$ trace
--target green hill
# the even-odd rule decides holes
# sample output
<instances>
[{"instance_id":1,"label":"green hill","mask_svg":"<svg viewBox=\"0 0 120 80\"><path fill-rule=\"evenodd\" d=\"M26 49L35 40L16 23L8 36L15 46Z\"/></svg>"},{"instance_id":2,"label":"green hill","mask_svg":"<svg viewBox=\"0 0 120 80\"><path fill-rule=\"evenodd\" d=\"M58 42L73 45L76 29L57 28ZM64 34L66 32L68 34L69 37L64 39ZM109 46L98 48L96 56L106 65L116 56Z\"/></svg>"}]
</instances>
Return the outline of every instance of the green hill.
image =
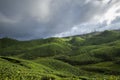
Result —
<instances>
[{"instance_id":1,"label":"green hill","mask_svg":"<svg viewBox=\"0 0 120 80\"><path fill-rule=\"evenodd\" d=\"M112 31L96 32L93 33L81 35L67 37L59 38L51 38L34 40L26 41L20 41L13 39L8 38L4 38L0 39L0 79L3 80L119 80L120 78L120 50L120 31L114 31L116 30Z\"/></svg>"},{"instance_id":2,"label":"green hill","mask_svg":"<svg viewBox=\"0 0 120 80\"><path fill-rule=\"evenodd\" d=\"M51 43L43 44L39 46L30 48L31 49L26 50L22 56L20 57L27 59L34 59L38 57L45 57L50 56L48 57L60 54L67 54L71 52L71 48L69 46L60 44L58 43L52 43L54 42Z\"/></svg>"}]
</instances>

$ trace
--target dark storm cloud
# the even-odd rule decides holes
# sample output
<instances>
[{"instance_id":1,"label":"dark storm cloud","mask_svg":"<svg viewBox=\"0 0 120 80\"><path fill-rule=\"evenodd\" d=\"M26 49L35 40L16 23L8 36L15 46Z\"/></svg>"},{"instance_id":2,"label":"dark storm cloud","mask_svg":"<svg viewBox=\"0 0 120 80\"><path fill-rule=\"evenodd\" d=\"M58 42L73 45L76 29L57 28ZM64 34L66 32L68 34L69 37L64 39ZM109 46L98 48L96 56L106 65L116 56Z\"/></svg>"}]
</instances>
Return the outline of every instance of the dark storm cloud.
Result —
<instances>
[{"instance_id":1,"label":"dark storm cloud","mask_svg":"<svg viewBox=\"0 0 120 80\"><path fill-rule=\"evenodd\" d=\"M97 29L98 31L108 29L116 29L111 26L114 26L115 24L118 30L119 23L118 25L119 19L119 14L120 6L118 5L120 2L120 1L116 0L71 0L26 0L0 0L0 36L3 37L10 37L22 40L32 39L49 37L54 36L61 36L59 37L73 35L78 34L82 34L86 32L91 32ZM106 26L110 26L110 27L106 28ZM110 14L107 13L111 12L110 13ZM115 22L116 24L113 23ZM87 26L82 26L85 25Z\"/></svg>"}]
</instances>

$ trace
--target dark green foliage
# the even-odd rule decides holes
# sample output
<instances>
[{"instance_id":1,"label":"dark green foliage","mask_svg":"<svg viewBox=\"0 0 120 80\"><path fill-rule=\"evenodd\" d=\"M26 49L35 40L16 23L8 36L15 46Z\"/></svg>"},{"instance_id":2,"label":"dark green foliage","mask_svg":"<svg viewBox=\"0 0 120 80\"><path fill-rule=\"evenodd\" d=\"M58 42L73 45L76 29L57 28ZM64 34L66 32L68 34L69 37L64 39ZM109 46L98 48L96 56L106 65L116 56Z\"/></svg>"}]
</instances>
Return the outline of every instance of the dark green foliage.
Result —
<instances>
[{"instance_id":1,"label":"dark green foliage","mask_svg":"<svg viewBox=\"0 0 120 80\"><path fill-rule=\"evenodd\" d=\"M75 66L76 65L84 65L93 64L101 61L101 60L94 57L92 57L88 55L77 55L79 56L69 57L63 57L65 56L61 57L55 57L55 59L62 60L60 61L66 62L70 64ZM83 57L84 57L84 58L83 59Z\"/></svg>"},{"instance_id":2,"label":"dark green foliage","mask_svg":"<svg viewBox=\"0 0 120 80\"><path fill-rule=\"evenodd\" d=\"M0 48L4 48L8 47L12 45L14 45L18 43L18 41L13 39L7 38L3 38L1 39L0 40Z\"/></svg>"},{"instance_id":3,"label":"dark green foliage","mask_svg":"<svg viewBox=\"0 0 120 80\"><path fill-rule=\"evenodd\" d=\"M85 44L87 45L91 44L89 45L93 44L91 45L97 45L107 43L120 39L120 33L116 31L105 31L103 32L98 34L86 39L86 40Z\"/></svg>"},{"instance_id":4,"label":"dark green foliage","mask_svg":"<svg viewBox=\"0 0 120 80\"><path fill-rule=\"evenodd\" d=\"M53 77L44 76L40 79L43 80L55 80L55 78Z\"/></svg>"},{"instance_id":5,"label":"dark green foliage","mask_svg":"<svg viewBox=\"0 0 120 80\"><path fill-rule=\"evenodd\" d=\"M83 67L82 69L86 70L87 71L99 73L106 74L116 75L120 75L120 71L115 70L111 70L111 69L104 67L100 67L92 66L90 67Z\"/></svg>"},{"instance_id":6,"label":"dark green foliage","mask_svg":"<svg viewBox=\"0 0 120 80\"><path fill-rule=\"evenodd\" d=\"M38 57L44 57L56 55L61 54L67 54L71 52L71 50L69 46L64 45L57 43L48 43L50 44L46 43L48 44L44 44L37 48L34 48L30 50L26 51L26 53L21 57L28 59L34 59Z\"/></svg>"},{"instance_id":7,"label":"dark green foliage","mask_svg":"<svg viewBox=\"0 0 120 80\"><path fill-rule=\"evenodd\" d=\"M58 60L45 58L46 59L41 59L35 60L35 62L42 64L48 67L50 67L50 68L65 74L74 75L80 75L81 71L80 73L80 70L73 66L67 63L65 63L61 61ZM63 76L65 76L64 74Z\"/></svg>"}]
</instances>

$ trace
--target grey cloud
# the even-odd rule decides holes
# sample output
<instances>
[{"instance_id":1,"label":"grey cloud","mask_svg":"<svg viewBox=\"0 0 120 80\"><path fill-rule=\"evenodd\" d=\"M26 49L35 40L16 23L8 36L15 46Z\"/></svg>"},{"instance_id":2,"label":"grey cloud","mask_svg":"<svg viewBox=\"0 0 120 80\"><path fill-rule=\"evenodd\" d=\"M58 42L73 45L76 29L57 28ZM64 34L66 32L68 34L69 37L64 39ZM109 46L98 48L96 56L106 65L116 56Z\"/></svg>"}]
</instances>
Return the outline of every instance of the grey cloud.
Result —
<instances>
[{"instance_id":1,"label":"grey cloud","mask_svg":"<svg viewBox=\"0 0 120 80\"><path fill-rule=\"evenodd\" d=\"M87 31L88 32L94 31L94 29L101 30L101 27L106 29L106 28L104 17L103 19L104 22L100 23L99 22L104 15L111 7L117 3L119 3L120 1L116 0L100 0L102 1L94 0L34 0L36 1L30 0L0 0L0 36L3 37L10 37L15 38L21 40L25 40L41 38L49 37L58 35L58 36L62 34L62 36L70 35L81 34ZM120 16L116 16L116 17L113 21L108 29L114 29L114 27L112 27L114 23L115 22L119 22L119 20L117 18ZM116 24L117 29L119 28L117 23ZM75 29L75 25L76 27L77 28L77 32ZM91 24L93 23L97 23L95 25ZM83 26L83 24L86 24L86 26ZM76 26L76 25L80 25L78 26Z\"/></svg>"}]
</instances>

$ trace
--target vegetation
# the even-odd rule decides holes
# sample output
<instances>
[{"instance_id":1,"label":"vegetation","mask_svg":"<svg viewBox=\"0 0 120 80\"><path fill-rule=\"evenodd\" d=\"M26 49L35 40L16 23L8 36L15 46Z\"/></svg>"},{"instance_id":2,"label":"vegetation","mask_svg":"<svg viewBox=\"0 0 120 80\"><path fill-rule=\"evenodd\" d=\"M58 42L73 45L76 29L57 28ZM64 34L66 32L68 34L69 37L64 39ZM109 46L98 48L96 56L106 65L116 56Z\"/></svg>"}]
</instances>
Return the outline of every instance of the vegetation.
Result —
<instances>
[{"instance_id":1,"label":"vegetation","mask_svg":"<svg viewBox=\"0 0 120 80\"><path fill-rule=\"evenodd\" d=\"M120 78L120 50L120 31L114 31L116 30L112 31L108 31L91 33L90 34L73 36L69 37L59 38L52 38L42 39L27 41L20 41L13 39L8 38L4 38L0 39L0 80L119 80Z\"/></svg>"}]
</instances>

